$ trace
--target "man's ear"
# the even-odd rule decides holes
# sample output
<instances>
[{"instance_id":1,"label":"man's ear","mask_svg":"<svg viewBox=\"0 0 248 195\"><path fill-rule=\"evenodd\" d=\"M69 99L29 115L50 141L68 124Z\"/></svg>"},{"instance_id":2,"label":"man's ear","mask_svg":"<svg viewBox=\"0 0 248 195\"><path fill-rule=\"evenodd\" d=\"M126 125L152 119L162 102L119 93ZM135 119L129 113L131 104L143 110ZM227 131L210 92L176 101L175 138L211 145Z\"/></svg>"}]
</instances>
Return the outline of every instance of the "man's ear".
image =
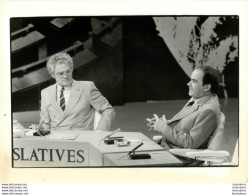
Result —
<instances>
[{"instance_id":1,"label":"man's ear","mask_svg":"<svg viewBox=\"0 0 248 195\"><path fill-rule=\"evenodd\" d=\"M54 73L52 74L51 75L55 80L55 76Z\"/></svg>"},{"instance_id":2,"label":"man's ear","mask_svg":"<svg viewBox=\"0 0 248 195\"><path fill-rule=\"evenodd\" d=\"M205 87L204 91L210 91L211 87L211 84L206 84Z\"/></svg>"}]
</instances>

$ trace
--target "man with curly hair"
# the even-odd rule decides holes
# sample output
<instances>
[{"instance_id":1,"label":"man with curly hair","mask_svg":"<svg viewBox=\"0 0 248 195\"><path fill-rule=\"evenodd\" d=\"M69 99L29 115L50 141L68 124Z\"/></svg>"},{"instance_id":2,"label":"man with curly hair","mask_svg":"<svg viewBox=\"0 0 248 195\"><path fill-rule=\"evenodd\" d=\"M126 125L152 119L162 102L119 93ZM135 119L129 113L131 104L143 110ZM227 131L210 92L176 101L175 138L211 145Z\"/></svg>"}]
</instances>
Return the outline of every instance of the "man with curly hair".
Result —
<instances>
[{"instance_id":1,"label":"man with curly hair","mask_svg":"<svg viewBox=\"0 0 248 195\"><path fill-rule=\"evenodd\" d=\"M101 118L98 125L96 129L99 130L106 131L110 130L112 121L114 120L115 112L113 108L105 97L104 98L92 81L79 81L73 80L72 74L73 72L73 61L70 55L63 53L57 53L50 57L47 63L47 69L50 75L56 80L56 84L50 86L46 88L41 91L41 114L40 112L41 121L43 121L43 129L60 130L93 130L94 119L95 111L97 111L101 114Z\"/></svg>"}]
</instances>

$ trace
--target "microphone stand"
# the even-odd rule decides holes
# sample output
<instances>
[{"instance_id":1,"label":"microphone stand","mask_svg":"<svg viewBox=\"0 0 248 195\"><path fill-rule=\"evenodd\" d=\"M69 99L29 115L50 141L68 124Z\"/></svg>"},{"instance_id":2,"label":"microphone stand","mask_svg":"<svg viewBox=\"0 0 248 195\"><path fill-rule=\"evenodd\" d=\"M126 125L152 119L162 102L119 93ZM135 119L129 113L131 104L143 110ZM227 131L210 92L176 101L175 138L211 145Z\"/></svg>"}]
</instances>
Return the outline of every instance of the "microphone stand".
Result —
<instances>
[{"instance_id":1,"label":"microphone stand","mask_svg":"<svg viewBox=\"0 0 248 195\"><path fill-rule=\"evenodd\" d=\"M44 122L45 121L41 120L37 128L37 132L35 132L34 131L33 136L41 136L42 137L51 133L50 132L49 130L41 130L41 128Z\"/></svg>"},{"instance_id":2,"label":"microphone stand","mask_svg":"<svg viewBox=\"0 0 248 195\"><path fill-rule=\"evenodd\" d=\"M104 143L109 144L114 144L115 139L116 140L120 140L119 141L123 140L123 138L124 136L115 137L111 137L112 135L122 130L119 128L118 129L106 136L100 140L99 144L99 146L104 139Z\"/></svg>"},{"instance_id":3,"label":"microphone stand","mask_svg":"<svg viewBox=\"0 0 248 195\"><path fill-rule=\"evenodd\" d=\"M129 158L133 160L142 159L150 159L151 157L151 155L147 153L139 154L135 154L135 151L144 144L143 142L141 143L128 152L125 156L129 156Z\"/></svg>"}]
</instances>

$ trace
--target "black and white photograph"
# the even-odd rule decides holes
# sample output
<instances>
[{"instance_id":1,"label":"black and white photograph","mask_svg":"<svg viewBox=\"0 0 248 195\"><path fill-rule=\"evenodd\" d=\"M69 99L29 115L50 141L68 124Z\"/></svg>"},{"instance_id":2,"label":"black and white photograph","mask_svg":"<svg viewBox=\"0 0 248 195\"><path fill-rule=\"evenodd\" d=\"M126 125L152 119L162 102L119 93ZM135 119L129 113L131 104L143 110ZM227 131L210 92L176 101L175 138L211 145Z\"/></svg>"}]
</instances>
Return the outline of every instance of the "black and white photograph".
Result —
<instances>
[{"instance_id":1,"label":"black and white photograph","mask_svg":"<svg viewBox=\"0 0 248 195\"><path fill-rule=\"evenodd\" d=\"M163 15L157 16L151 15L135 16L92 16L18 17L10 17L10 35L12 138L12 168L33 168L56 167L64 168L146 167L182 167L239 167L239 15Z\"/></svg>"},{"instance_id":2,"label":"black and white photograph","mask_svg":"<svg viewBox=\"0 0 248 195\"><path fill-rule=\"evenodd\" d=\"M52 0L31 2L27 0L15 1L0 1L0 132L0 182L2 194L40 195L45 194L103 194L118 193L118 195L163 193L191 195L198 194L237 194L246 193L248 166L247 138L248 134L246 121L248 113L247 66L247 3L243 1L180 1L120 0L68 1Z\"/></svg>"}]
</instances>

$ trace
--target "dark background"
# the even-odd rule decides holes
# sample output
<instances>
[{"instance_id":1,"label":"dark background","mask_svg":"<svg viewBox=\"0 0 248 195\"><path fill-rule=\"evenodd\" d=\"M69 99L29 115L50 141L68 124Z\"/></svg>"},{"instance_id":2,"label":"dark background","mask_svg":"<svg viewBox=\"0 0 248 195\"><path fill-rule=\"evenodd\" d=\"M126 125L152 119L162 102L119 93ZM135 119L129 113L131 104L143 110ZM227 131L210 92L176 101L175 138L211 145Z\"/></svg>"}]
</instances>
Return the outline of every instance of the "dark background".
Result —
<instances>
[{"instance_id":1,"label":"dark background","mask_svg":"<svg viewBox=\"0 0 248 195\"><path fill-rule=\"evenodd\" d=\"M92 26L92 17L77 17L71 26L59 31L51 27L50 21L55 18L50 17L36 18L10 18L10 33L27 26L30 22L34 25L36 30L46 36L47 48L47 55L49 56L66 48L73 44L74 41L79 40L83 42L93 37L93 45L92 52L99 57L82 68L75 69L73 74L75 80L93 80L101 92L109 101L113 106L118 105L123 105L127 102L142 102L150 100L163 100L188 99L188 89L187 85L189 78L181 68L162 39L158 35L152 16L126 16L124 17L118 17L118 24L112 27L101 35L95 35ZM12 93L12 112L23 111L40 110L40 91L44 88L54 83L53 79L28 88ZM224 71L226 87L229 97L238 97L239 93L239 68L238 59L227 66ZM11 68L13 69L38 60L36 51L31 48L25 48L24 50L11 54ZM108 45L103 39L117 40L115 45ZM107 23L110 21L111 17L95 17L98 19ZM121 33L111 33L117 26L121 28ZM223 91L220 91L219 96L223 98ZM234 27L238 30L237 23Z\"/></svg>"}]
</instances>

